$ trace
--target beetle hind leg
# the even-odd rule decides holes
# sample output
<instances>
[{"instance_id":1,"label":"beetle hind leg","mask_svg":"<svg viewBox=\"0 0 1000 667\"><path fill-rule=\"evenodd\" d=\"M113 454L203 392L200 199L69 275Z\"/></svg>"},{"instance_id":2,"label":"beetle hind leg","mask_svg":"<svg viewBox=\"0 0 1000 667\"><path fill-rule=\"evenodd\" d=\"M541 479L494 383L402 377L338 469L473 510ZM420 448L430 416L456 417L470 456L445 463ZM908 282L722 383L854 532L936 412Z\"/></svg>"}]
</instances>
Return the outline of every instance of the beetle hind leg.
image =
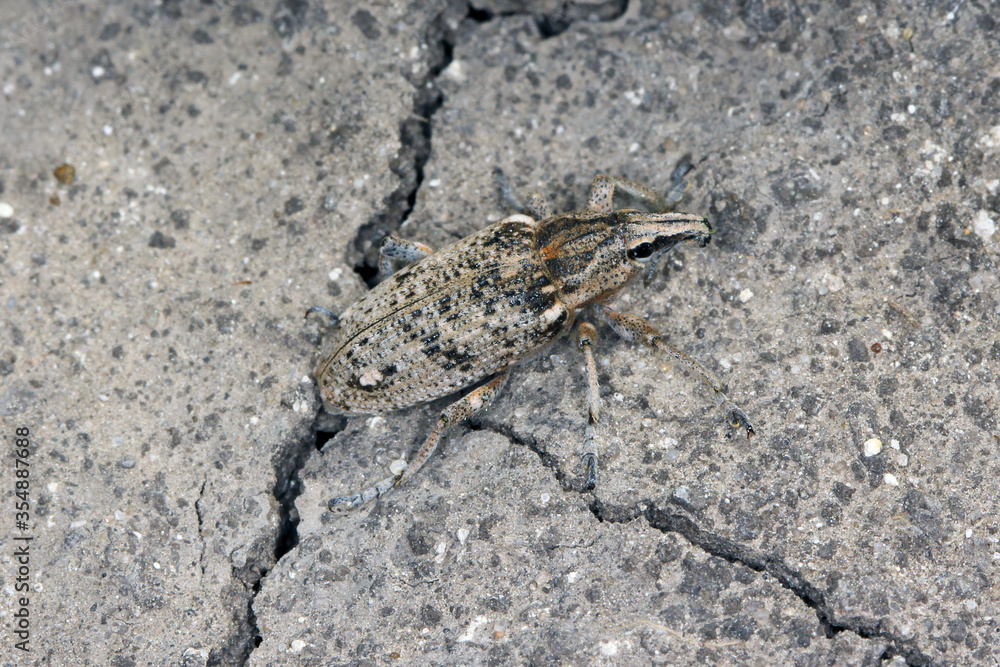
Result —
<instances>
[{"instance_id":1,"label":"beetle hind leg","mask_svg":"<svg viewBox=\"0 0 1000 667\"><path fill-rule=\"evenodd\" d=\"M311 314L316 313L321 315L326 318L330 326L336 326L339 322L339 316L329 309L321 306L316 305L308 308L304 316L307 317Z\"/></svg>"},{"instance_id":2,"label":"beetle hind leg","mask_svg":"<svg viewBox=\"0 0 1000 667\"><path fill-rule=\"evenodd\" d=\"M553 211L551 206L544 196L537 192L533 192L528 195L524 208L531 217L538 221L552 217Z\"/></svg>"},{"instance_id":3,"label":"beetle hind leg","mask_svg":"<svg viewBox=\"0 0 1000 667\"><path fill-rule=\"evenodd\" d=\"M588 376L587 394L588 420L585 435L585 443L583 461L585 472L585 490L592 490L596 485L597 469L598 465L597 452L596 426L599 421L599 389L597 372L593 349L597 339L596 329L590 323L581 322L577 325L576 336L578 345L585 356Z\"/></svg>"},{"instance_id":4,"label":"beetle hind leg","mask_svg":"<svg viewBox=\"0 0 1000 667\"><path fill-rule=\"evenodd\" d=\"M603 319L623 338L640 341L648 346L665 352L700 375L704 382L714 390L717 404L725 413L731 424L743 430L748 440L755 435L754 427L745 413L732 402L723 392L721 383L704 366L684 352L670 344L659 331L642 318L637 316L621 313L599 304L596 309Z\"/></svg>"},{"instance_id":5,"label":"beetle hind leg","mask_svg":"<svg viewBox=\"0 0 1000 667\"><path fill-rule=\"evenodd\" d=\"M379 275L382 280L394 273L393 261L400 261L408 265L420 260L433 253L433 249L423 244L402 239L390 235L383 238L379 251Z\"/></svg>"},{"instance_id":6,"label":"beetle hind leg","mask_svg":"<svg viewBox=\"0 0 1000 667\"><path fill-rule=\"evenodd\" d=\"M411 460L392 475L356 494L336 497L329 501L329 507L332 512L343 512L360 506L383 495L392 488L403 483L417 472L435 451L445 430L471 416L493 400L502 389L509 375L507 371L485 384L475 389L445 408L439 417L431 433Z\"/></svg>"},{"instance_id":7,"label":"beetle hind leg","mask_svg":"<svg viewBox=\"0 0 1000 667\"><path fill-rule=\"evenodd\" d=\"M495 167L493 171L494 178L498 193L503 204L513 209L519 213L526 213L537 221L552 217L553 209L544 196L536 192L530 193L523 204L514 194L513 189L501 168Z\"/></svg>"}]
</instances>

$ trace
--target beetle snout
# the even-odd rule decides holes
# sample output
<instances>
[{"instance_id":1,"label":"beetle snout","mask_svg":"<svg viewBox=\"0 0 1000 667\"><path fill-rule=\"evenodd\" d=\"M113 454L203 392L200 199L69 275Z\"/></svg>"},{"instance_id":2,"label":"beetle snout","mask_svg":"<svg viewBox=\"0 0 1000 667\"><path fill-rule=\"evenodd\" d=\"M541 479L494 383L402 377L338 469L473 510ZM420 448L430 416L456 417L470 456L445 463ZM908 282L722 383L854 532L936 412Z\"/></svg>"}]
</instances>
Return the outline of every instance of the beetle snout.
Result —
<instances>
[{"instance_id":1,"label":"beetle snout","mask_svg":"<svg viewBox=\"0 0 1000 667\"><path fill-rule=\"evenodd\" d=\"M715 232L715 230L707 218L703 218L702 221L705 225L707 229L707 233L699 237L698 240L699 247L703 248L708 245L712 237Z\"/></svg>"},{"instance_id":2,"label":"beetle snout","mask_svg":"<svg viewBox=\"0 0 1000 667\"><path fill-rule=\"evenodd\" d=\"M689 230L689 234L685 240L691 240L696 242L700 248L707 246L715 232L715 230L707 218L702 217L697 219L695 225Z\"/></svg>"}]
</instances>

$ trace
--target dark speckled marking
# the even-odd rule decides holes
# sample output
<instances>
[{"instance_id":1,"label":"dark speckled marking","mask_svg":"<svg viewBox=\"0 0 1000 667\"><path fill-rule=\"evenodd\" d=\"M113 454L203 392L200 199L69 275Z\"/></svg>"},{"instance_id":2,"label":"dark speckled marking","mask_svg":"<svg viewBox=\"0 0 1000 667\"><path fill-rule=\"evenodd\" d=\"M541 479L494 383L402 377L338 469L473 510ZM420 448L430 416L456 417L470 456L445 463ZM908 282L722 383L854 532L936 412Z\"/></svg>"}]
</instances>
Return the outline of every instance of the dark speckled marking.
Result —
<instances>
[{"instance_id":1,"label":"dark speckled marking","mask_svg":"<svg viewBox=\"0 0 1000 667\"><path fill-rule=\"evenodd\" d=\"M532 226L516 221L490 227L397 272L350 308L354 315L344 321L327 345L331 350L316 373L332 380L323 390L324 401L332 407L354 412L376 412L411 405L448 394L504 369L545 346L562 334L568 317L538 260ZM379 369L383 379L373 387L361 387L358 376L369 368ZM441 362L428 365L424 360L437 359Z\"/></svg>"},{"instance_id":2,"label":"dark speckled marking","mask_svg":"<svg viewBox=\"0 0 1000 667\"><path fill-rule=\"evenodd\" d=\"M429 401L495 376L448 406L404 472L385 478L353 495L336 498L329 503L332 511L353 508L380 496L413 475L434 452L443 432L476 412L499 392L511 366L537 353L572 327L578 309L614 298L640 270L651 249L665 249L682 240L707 241L712 230L703 217L666 212L679 195L662 196L642 185L601 174L593 181L587 210L554 216L539 195L529 198L527 208L538 220L521 215L512 216L433 254L423 245L399 242L425 256L385 281L341 314L339 327L327 343L316 374L327 409L351 412L382 412ZM748 438L755 433L747 417L724 396L712 374L678 350L660 345L661 334L642 319L605 308L600 313L620 334L634 333L648 345L667 351L696 371L712 386L729 420L744 427ZM588 489L596 482L597 448L592 427L597 423L598 379L592 349L594 326L581 322L578 341L587 356L589 418L584 459ZM612 211L615 185L650 205L652 213L630 210Z\"/></svg>"},{"instance_id":3,"label":"dark speckled marking","mask_svg":"<svg viewBox=\"0 0 1000 667\"><path fill-rule=\"evenodd\" d=\"M460 351L454 348L445 350L442 354L446 358L457 363L460 363L472 358L472 355L465 351Z\"/></svg>"}]
</instances>

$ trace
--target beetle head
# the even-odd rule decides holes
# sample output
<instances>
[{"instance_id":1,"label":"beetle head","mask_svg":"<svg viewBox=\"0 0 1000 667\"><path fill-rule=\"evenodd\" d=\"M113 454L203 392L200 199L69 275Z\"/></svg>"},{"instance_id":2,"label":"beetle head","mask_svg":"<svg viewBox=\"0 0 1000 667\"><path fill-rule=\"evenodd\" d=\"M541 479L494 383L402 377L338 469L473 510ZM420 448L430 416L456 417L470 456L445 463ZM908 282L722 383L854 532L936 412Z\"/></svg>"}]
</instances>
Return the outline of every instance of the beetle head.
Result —
<instances>
[{"instance_id":1,"label":"beetle head","mask_svg":"<svg viewBox=\"0 0 1000 667\"><path fill-rule=\"evenodd\" d=\"M705 245L713 231L707 220L700 216L681 213L651 213L634 210L619 210L610 213L574 212L553 216L539 223L536 235L536 248L548 276L559 289L561 299L568 308L579 308L613 298L640 272L646 270L647 285L659 258L666 250L683 241L695 241Z\"/></svg>"},{"instance_id":2,"label":"beetle head","mask_svg":"<svg viewBox=\"0 0 1000 667\"><path fill-rule=\"evenodd\" d=\"M627 259L639 270L646 270L644 284L648 286L652 279L659 261L665 252L679 243L687 241L695 241L703 248L709 241L714 230L705 217L684 213L650 213L633 210L621 210L616 212L620 232L624 240Z\"/></svg>"}]
</instances>

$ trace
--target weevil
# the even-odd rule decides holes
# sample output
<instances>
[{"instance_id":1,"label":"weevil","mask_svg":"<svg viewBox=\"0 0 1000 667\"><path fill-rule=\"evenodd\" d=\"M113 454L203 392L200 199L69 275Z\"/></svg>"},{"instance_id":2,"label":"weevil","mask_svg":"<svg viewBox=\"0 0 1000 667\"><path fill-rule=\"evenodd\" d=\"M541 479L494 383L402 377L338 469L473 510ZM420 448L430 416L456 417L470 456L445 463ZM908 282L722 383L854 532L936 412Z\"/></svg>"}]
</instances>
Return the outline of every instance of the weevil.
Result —
<instances>
[{"instance_id":1,"label":"weevil","mask_svg":"<svg viewBox=\"0 0 1000 667\"><path fill-rule=\"evenodd\" d=\"M706 217L671 211L686 186L681 171L667 197L624 178L601 175L594 178L586 210L555 215L541 195L531 194L522 210L436 252L424 245L387 235L380 248L379 271L384 280L337 317L321 306L308 309L328 315L336 323L315 372L325 409L338 413L378 413L410 407L464 390L488 379L443 409L425 442L406 465L391 469L391 475L355 494L331 499L330 510L351 509L378 497L413 476L436 450L443 433L487 405L501 390L515 365L540 354L559 338L573 331L587 367L587 419L583 461L587 489L595 485L598 466L596 427L599 421L599 388L594 353L597 337L595 327L578 315L588 307L617 334L665 352L698 373L713 390L718 403L734 426L742 427L749 439L755 431L747 415L726 397L719 382L705 367L671 344L643 318L614 310L611 305L635 277L647 271L647 285L660 256L681 242L695 242L704 247L714 231ZM612 208L616 187L644 203L649 211ZM394 259L408 264L393 274Z\"/></svg>"}]
</instances>

